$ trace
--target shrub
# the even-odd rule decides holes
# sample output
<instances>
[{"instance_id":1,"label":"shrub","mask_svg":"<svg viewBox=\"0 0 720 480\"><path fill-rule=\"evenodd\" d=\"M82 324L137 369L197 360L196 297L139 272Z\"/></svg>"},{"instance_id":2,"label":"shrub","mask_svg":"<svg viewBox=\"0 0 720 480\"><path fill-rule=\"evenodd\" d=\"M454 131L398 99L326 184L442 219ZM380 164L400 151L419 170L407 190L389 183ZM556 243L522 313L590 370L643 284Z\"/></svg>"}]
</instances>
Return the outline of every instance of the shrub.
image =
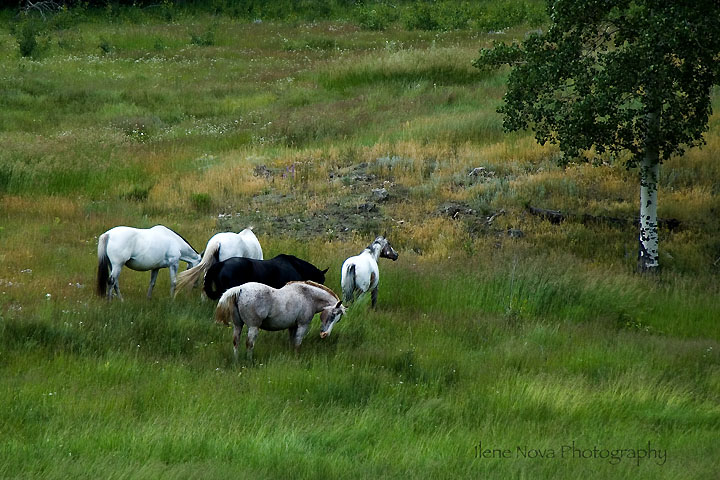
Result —
<instances>
[{"instance_id":1,"label":"shrub","mask_svg":"<svg viewBox=\"0 0 720 480\"><path fill-rule=\"evenodd\" d=\"M37 36L42 32L40 21L33 18L26 18L15 30L16 39L19 47L20 52L23 57L37 57L41 52L40 45L37 40Z\"/></svg>"},{"instance_id":2,"label":"shrub","mask_svg":"<svg viewBox=\"0 0 720 480\"><path fill-rule=\"evenodd\" d=\"M360 27L366 30L379 31L384 30L392 23L398 19L398 14L395 7L382 4L376 4L378 5L366 6L361 6L356 9L356 15Z\"/></svg>"},{"instance_id":3,"label":"shrub","mask_svg":"<svg viewBox=\"0 0 720 480\"><path fill-rule=\"evenodd\" d=\"M78 2L75 6L69 9L67 5L63 6L52 15L48 17L49 27L56 30L68 30L87 18L87 4Z\"/></svg>"},{"instance_id":4,"label":"shrub","mask_svg":"<svg viewBox=\"0 0 720 480\"><path fill-rule=\"evenodd\" d=\"M527 23L533 26L539 25L546 20L546 15L542 4L528 3L506 2L508 1L494 4L479 14L478 18L475 22L477 28L481 30L500 30L523 23Z\"/></svg>"},{"instance_id":5,"label":"shrub","mask_svg":"<svg viewBox=\"0 0 720 480\"><path fill-rule=\"evenodd\" d=\"M193 45L202 46L215 46L215 26L208 28L204 33L198 34L191 33L191 39L190 43Z\"/></svg>"},{"instance_id":6,"label":"shrub","mask_svg":"<svg viewBox=\"0 0 720 480\"><path fill-rule=\"evenodd\" d=\"M411 30L440 30L440 25L436 18L437 10L430 5L426 4L420 4L413 8L406 9L403 14L402 22L406 29Z\"/></svg>"},{"instance_id":7,"label":"shrub","mask_svg":"<svg viewBox=\"0 0 720 480\"><path fill-rule=\"evenodd\" d=\"M455 30L467 28L471 19L474 15L467 3L451 2L445 2L438 5L435 14L438 22L443 30Z\"/></svg>"},{"instance_id":8,"label":"shrub","mask_svg":"<svg viewBox=\"0 0 720 480\"><path fill-rule=\"evenodd\" d=\"M100 37L100 41L98 45L98 47L104 55L111 53L113 47L112 46L106 38L102 37Z\"/></svg>"}]
</instances>

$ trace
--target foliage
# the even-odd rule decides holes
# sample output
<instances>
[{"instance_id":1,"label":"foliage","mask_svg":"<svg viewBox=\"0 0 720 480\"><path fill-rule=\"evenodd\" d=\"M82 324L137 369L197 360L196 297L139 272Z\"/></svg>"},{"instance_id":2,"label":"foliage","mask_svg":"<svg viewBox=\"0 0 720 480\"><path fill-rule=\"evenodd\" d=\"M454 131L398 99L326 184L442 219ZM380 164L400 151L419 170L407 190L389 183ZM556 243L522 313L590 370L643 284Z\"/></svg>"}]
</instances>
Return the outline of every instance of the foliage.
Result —
<instances>
[{"instance_id":1,"label":"foliage","mask_svg":"<svg viewBox=\"0 0 720 480\"><path fill-rule=\"evenodd\" d=\"M538 25L547 20L541 0L529 0L525 1L509 0L470 2L463 0L403 0L396 2L381 0L352 1L348 0L305 0L301 1L283 0L278 1L256 0L214 0L210 2L164 0L160 2L128 1L112 1L69 1L57 3L62 8L46 11L44 15L49 29L60 30L69 29L87 19L94 18L137 24L160 21L173 22L184 16L201 14L223 15L233 18L257 22L268 20L285 22L333 20L354 21L364 30L379 31L395 26L401 26L410 30L439 31L478 29L482 31L501 30L521 24Z\"/></svg>"},{"instance_id":2,"label":"foliage","mask_svg":"<svg viewBox=\"0 0 720 480\"><path fill-rule=\"evenodd\" d=\"M14 31L21 56L36 58L42 53L44 43L41 39L39 43L38 38L43 32L45 27L40 19L34 16L28 16L21 21L18 25L14 26Z\"/></svg>"},{"instance_id":3,"label":"foliage","mask_svg":"<svg viewBox=\"0 0 720 480\"><path fill-rule=\"evenodd\" d=\"M100 44L99 42L98 47L102 53L106 55L112 52L112 46L110 43L106 38L102 37L100 39Z\"/></svg>"},{"instance_id":4,"label":"foliage","mask_svg":"<svg viewBox=\"0 0 720 480\"><path fill-rule=\"evenodd\" d=\"M440 24L435 15L433 9L429 4L422 2L412 9L406 9L403 16L403 23L405 28L409 30L436 30L440 29Z\"/></svg>"},{"instance_id":5,"label":"foliage","mask_svg":"<svg viewBox=\"0 0 720 480\"><path fill-rule=\"evenodd\" d=\"M475 26L482 31L501 31L510 27L521 24L526 23L530 26L537 26L542 25L548 20L544 10L544 5L534 2L499 1L491 3L471 17Z\"/></svg>"},{"instance_id":6,"label":"foliage","mask_svg":"<svg viewBox=\"0 0 720 480\"><path fill-rule=\"evenodd\" d=\"M547 32L531 33L523 42L510 45L496 43L493 49L483 49L475 65L481 68L513 65L504 104L498 111L504 115L504 125L507 130L533 128L539 143L556 143L571 159L593 146L598 153L629 151L632 155L630 163L635 164L645 151L646 142L656 143L663 159L682 154L685 148L701 144L711 110L710 90L720 79L720 27L714 19L720 17L720 5L712 0L685 3L648 1L627 2L623 1L594 2L573 0L556 0L548 6L552 22ZM652 112L659 112L659 127L650 132L646 119Z\"/></svg>"},{"instance_id":7,"label":"foliage","mask_svg":"<svg viewBox=\"0 0 720 480\"><path fill-rule=\"evenodd\" d=\"M197 46L211 46L215 45L215 29L211 27L204 32L199 34L191 33L191 38L190 43Z\"/></svg>"},{"instance_id":8,"label":"foliage","mask_svg":"<svg viewBox=\"0 0 720 480\"><path fill-rule=\"evenodd\" d=\"M397 7L383 3L367 4L358 6L356 12L357 21L362 29L379 31L384 30L397 20L399 16Z\"/></svg>"},{"instance_id":9,"label":"foliage","mask_svg":"<svg viewBox=\"0 0 720 480\"><path fill-rule=\"evenodd\" d=\"M683 4L659 2L652 0L629 2L622 0L599 2L584 0L556 0L549 5L551 23L546 33L534 31L521 44L495 44L494 49L483 49L475 65L481 68L510 64L514 67L509 77L505 103L497 110L504 115L505 130L534 129L537 142L556 144L571 159L591 149L601 155L607 151L614 156L629 151L628 166L639 166L641 191L638 268L642 271L655 271L659 265L657 206L657 179L660 162L684 153L686 148L703 144L711 110L711 88L720 82L720 26L712 19L720 17L720 4L711 0Z\"/></svg>"}]
</instances>

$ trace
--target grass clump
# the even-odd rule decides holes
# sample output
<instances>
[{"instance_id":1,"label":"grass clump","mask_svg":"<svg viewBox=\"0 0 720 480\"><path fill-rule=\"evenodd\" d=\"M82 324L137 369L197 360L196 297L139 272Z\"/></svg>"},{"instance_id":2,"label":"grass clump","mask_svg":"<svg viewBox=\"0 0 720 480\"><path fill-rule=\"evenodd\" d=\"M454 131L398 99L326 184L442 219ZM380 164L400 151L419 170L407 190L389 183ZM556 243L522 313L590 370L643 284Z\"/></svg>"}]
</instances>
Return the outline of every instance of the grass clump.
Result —
<instances>
[{"instance_id":1,"label":"grass clump","mask_svg":"<svg viewBox=\"0 0 720 480\"><path fill-rule=\"evenodd\" d=\"M216 43L216 38L215 33L216 27L210 27L204 32L199 34L191 33L191 37L190 44L198 46L214 46Z\"/></svg>"}]
</instances>

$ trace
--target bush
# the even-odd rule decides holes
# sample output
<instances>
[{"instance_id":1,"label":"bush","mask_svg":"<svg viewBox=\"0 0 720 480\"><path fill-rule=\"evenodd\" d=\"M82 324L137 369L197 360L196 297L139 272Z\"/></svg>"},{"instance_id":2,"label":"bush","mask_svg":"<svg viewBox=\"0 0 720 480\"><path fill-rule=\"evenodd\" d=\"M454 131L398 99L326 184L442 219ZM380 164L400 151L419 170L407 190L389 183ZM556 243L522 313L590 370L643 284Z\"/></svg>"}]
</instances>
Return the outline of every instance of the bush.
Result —
<instances>
[{"instance_id":1,"label":"bush","mask_svg":"<svg viewBox=\"0 0 720 480\"><path fill-rule=\"evenodd\" d=\"M440 30L440 24L437 20L437 9L428 4L420 4L413 8L409 8L405 10L402 21L406 29L411 30Z\"/></svg>"},{"instance_id":2,"label":"bush","mask_svg":"<svg viewBox=\"0 0 720 480\"><path fill-rule=\"evenodd\" d=\"M109 41L105 38L104 37L100 37L100 41L98 45L98 47L104 55L110 54L113 48Z\"/></svg>"},{"instance_id":3,"label":"bush","mask_svg":"<svg viewBox=\"0 0 720 480\"><path fill-rule=\"evenodd\" d=\"M56 30L68 30L87 18L87 4L79 3L71 8L67 6L63 6L52 15L47 17L48 21L49 27Z\"/></svg>"},{"instance_id":4,"label":"bush","mask_svg":"<svg viewBox=\"0 0 720 480\"><path fill-rule=\"evenodd\" d=\"M42 32L40 21L33 18L26 18L15 30L16 39L19 47L20 52L23 57L29 57L36 58L41 52L40 45L37 40L37 36Z\"/></svg>"},{"instance_id":5,"label":"bush","mask_svg":"<svg viewBox=\"0 0 720 480\"><path fill-rule=\"evenodd\" d=\"M481 30L500 30L524 23L528 23L532 26L537 26L547 19L544 8L541 4L532 3L520 3L507 1L497 3L480 13L479 17L475 23L477 28Z\"/></svg>"},{"instance_id":6,"label":"bush","mask_svg":"<svg viewBox=\"0 0 720 480\"><path fill-rule=\"evenodd\" d=\"M398 19L398 14L395 7L381 4L370 6L360 6L356 11L357 20L361 28L366 30L379 31L384 30L392 23Z\"/></svg>"},{"instance_id":7,"label":"bush","mask_svg":"<svg viewBox=\"0 0 720 480\"><path fill-rule=\"evenodd\" d=\"M204 33L198 34L191 33L191 39L190 43L193 45L202 46L215 46L215 26L208 28Z\"/></svg>"},{"instance_id":8,"label":"bush","mask_svg":"<svg viewBox=\"0 0 720 480\"><path fill-rule=\"evenodd\" d=\"M445 3L439 4L436 12L437 20L443 30L457 30L467 28L471 19L474 15L469 6L466 2L443 2Z\"/></svg>"}]
</instances>

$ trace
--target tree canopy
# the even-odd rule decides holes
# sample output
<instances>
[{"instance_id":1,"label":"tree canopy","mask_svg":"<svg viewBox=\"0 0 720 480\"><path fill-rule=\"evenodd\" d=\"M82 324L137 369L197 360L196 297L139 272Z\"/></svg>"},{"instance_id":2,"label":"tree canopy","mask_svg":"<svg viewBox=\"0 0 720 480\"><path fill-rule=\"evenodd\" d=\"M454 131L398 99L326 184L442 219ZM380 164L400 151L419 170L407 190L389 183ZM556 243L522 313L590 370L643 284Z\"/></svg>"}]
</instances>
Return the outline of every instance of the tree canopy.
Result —
<instances>
[{"instance_id":1,"label":"tree canopy","mask_svg":"<svg viewBox=\"0 0 720 480\"><path fill-rule=\"evenodd\" d=\"M637 165L651 144L658 152L657 162L683 153L686 149L703 143L702 134L706 131L711 110L710 92L720 77L720 1L710 0L554 0L547 5L551 21L547 32L530 33L523 42L510 45L496 43L493 49L483 49L475 63L480 69L508 64L513 66L503 104L499 110L504 116L504 127L508 130L533 129L538 143L557 143L565 154L572 157L593 147L599 152L631 152L630 165Z\"/></svg>"}]
</instances>

